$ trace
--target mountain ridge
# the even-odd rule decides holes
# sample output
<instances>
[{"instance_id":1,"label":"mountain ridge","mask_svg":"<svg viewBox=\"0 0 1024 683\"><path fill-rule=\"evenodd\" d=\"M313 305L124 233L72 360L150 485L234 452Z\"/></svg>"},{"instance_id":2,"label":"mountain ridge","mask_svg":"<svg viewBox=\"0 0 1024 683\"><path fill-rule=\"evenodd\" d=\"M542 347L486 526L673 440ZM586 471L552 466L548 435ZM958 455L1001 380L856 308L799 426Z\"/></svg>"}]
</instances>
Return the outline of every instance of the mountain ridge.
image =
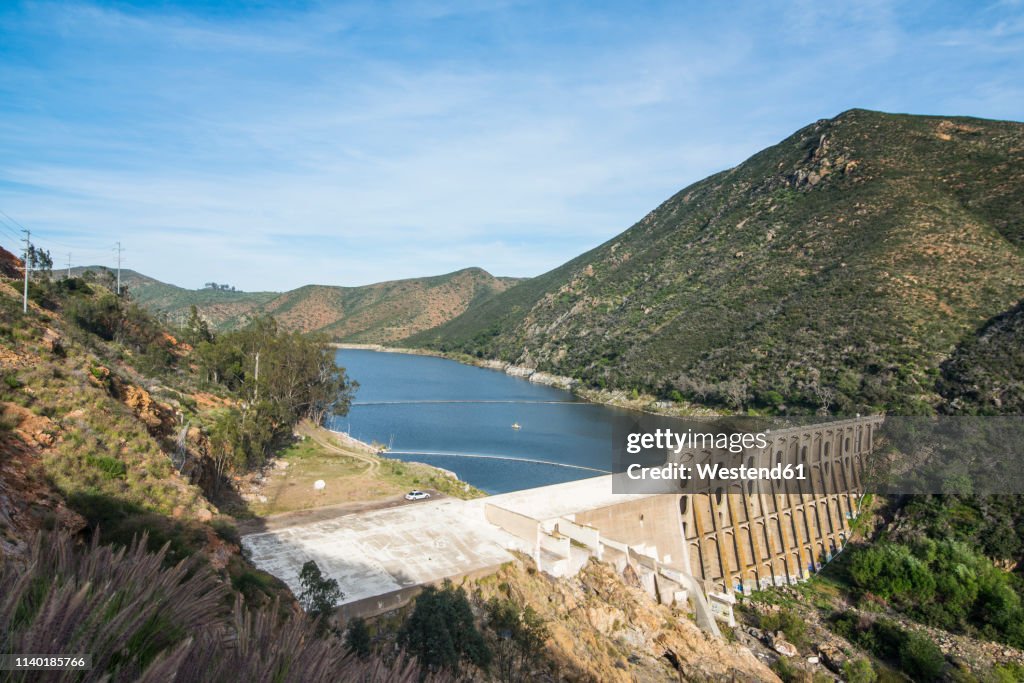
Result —
<instances>
[{"instance_id":1,"label":"mountain ridge","mask_svg":"<svg viewBox=\"0 0 1024 683\"><path fill-rule=\"evenodd\" d=\"M518 284L439 327L410 336L404 344L497 359L579 379L594 387L635 388L658 396L742 408L817 410L897 409L918 412L942 400L933 386L940 362L990 318L1014 307L1024 295L1024 124L959 117L902 115L856 109L811 124L739 164L680 190L623 233L547 273Z\"/></svg>"},{"instance_id":2,"label":"mountain ridge","mask_svg":"<svg viewBox=\"0 0 1024 683\"><path fill-rule=\"evenodd\" d=\"M389 343L446 321L515 283L518 279L493 276L482 268L471 267L441 275L385 281L368 285L351 287L311 284L284 292L247 292L213 289L191 290L168 284L131 270L122 269L122 279L134 300L147 309L167 316L170 321L185 322L192 304L215 330L236 329L257 315L272 315L284 329L306 333L315 332L324 333L336 341L368 343ZM73 270L78 273L99 267L82 267Z\"/></svg>"}]
</instances>

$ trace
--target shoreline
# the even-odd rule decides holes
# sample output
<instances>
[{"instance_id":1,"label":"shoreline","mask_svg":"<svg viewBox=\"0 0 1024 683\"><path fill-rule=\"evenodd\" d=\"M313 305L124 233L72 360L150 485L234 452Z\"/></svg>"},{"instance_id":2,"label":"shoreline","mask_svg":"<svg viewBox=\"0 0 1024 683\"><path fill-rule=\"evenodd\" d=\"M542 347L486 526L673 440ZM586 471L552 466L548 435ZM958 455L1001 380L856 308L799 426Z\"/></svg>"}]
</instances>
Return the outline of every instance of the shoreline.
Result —
<instances>
[{"instance_id":1,"label":"shoreline","mask_svg":"<svg viewBox=\"0 0 1024 683\"><path fill-rule=\"evenodd\" d=\"M430 464L417 461L403 461L396 458L391 458L387 456L388 449L375 449L372 445L365 442L352 436L346 432L331 429L321 426L321 428L343 441L345 445L355 449L365 450L367 455L371 455L381 459L392 460L398 461L430 468L456 481L463 482L459 476L453 471Z\"/></svg>"},{"instance_id":2,"label":"shoreline","mask_svg":"<svg viewBox=\"0 0 1024 683\"><path fill-rule=\"evenodd\" d=\"M330 345L337 349L364 350L387 353L400 353L441 358L484 369L497 371L535 383L564 390L587 402L650 414L673 417L720 417L722 412L689 403L678 404L671 401L660 400L651 395L640 395L633 399L625 390L607 390L586 388L575 378L557 375L495 359L482 359L459 353L451 353L419 348L392 347L381 344L343 343L337 342Z\"/></svg>"}]
</instances>

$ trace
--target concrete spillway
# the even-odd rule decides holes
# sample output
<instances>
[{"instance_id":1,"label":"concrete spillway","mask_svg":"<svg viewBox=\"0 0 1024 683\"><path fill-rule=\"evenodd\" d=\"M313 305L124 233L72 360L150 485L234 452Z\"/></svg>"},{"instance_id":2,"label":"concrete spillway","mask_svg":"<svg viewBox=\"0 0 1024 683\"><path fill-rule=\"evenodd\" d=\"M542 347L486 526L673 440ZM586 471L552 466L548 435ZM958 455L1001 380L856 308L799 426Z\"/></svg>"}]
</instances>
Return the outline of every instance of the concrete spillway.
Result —
<instances>
[{"instance_id":1,"label":"concrete spillway","mask_svg":"<svg viewBox=\"0 0 1024 683\"><path fill-rule=\"evenodd\" d=\"M346 593L339 610L342 616L377 614L400 606L412 598L422 585L491 572L511 558L510 549L533 556L538 568L555 576L572 575L593 556L623 571L629 565L651 595L671 603L689 600L706 630L715 632L714 618L730 621L732 594L800 581L817 570L845 545L860 502L863 457L872 451L875 433L884 418L868 417L771 431L768 447L750 456L758 462L788 454L806 465L813 475L806 486L795 491L772 489L755 492L738 484L734 489L689 493L615 493L609 475L467 501L444 499L343 516L244 536L242 542L255 564L299 591L298 575L303 563L312 558ZM493 458L601 470L531 459L438 452L444 456ZM430 452L395 451L404 455L426 455Z\"/></svg>"}]
</instances>

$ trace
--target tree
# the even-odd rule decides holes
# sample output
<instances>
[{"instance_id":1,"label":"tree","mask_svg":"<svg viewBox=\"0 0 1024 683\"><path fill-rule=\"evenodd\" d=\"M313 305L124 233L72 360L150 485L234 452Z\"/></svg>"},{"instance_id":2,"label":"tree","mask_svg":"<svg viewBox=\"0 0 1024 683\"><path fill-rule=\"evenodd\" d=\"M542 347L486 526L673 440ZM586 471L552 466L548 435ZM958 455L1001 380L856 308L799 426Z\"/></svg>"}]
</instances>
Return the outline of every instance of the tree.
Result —
<instances>
[{"instance_id":1,"label":"tree","mask_svg":"<svg viewBox=\"0 0 1024 683\"><path fill-rule=\"evenodd\" d=\"M338 601L345 596L336 579L324 577L315 561L309 560L303 566L299 576L302 589L298 597L300 603L307 613L322 623L333 611Z\"/></svg>"},{"instance_id":2,"label":"tree","mask_svg":"<svg viewBox=\"0 0 1024 683\"><path fill-rule=\"evenodd\" d=\"M190 306L190 314L184 330L186 340L190 345L194 347L202 342L209 342L213 340L213 336L205 319L200 316L198 312L197 308L194 304Z\"/></svg>"},{"instance_id":3,"label":"tree","mask_svg":"<svg viewBox=\"0 0 1024 683\"><path fill-rule=\"evenodd\" d=\"M549 634L547 627L541 618L531 606L521 608L510 600L493 597L486 604L487 624L493 634L492 646L498 678L503 681L514 681L523 680L532 664L539 658Z\"/></svg>"},{"instance_id":4,"label":"tree","mask_svg":"<svg viewBox=\"0 0 1024 683\"><path fill-rule=\"evenodd\" d=\"M28 248L28 268L47 279L51 276L53 263L52 259L48 250L44 250L33 245L31 243Z\"/></svg>"},{"instance_id":5,"label":"tree","mask_svg":"<svg viewBox=\"0 0 1024 683\"><path fill-rule=\"evenodd\" d=\"M719 384L719 390L722 397L734 410L741 411L748 398L748 390L746 384L740 380L736 379L732 379Z\"/></svg>"},{"instance_id":6,"label":"tree","mask_svg":"<svg viewBox=\"0 0 1024 683\"><path fill-rule=\"evenodd\" d=\"M813 385L813 391L823 413L828 413L831 406L835 400L835 391L831 388L817 383Z\"/></svg>"},{"instance_id":7,"label":"tree","mask_svg":"<svg viewBox=\"0 0 1024 683\"><path fill-rule=\"evenodd\" d=\"M355 617L349 622L345 637L345 644L347 648L361 658L367 657L371 651L371 635L365 620L361 617Z\"/></svg>"},{"instance_id":8,"label":"tree","mask_svg":"<svg viewBox=\"0 0 1024 683\"><path fill-rule=\"evenodd\" d=\"M455 588L451 582L446 580L441 590L429 585L417 598L414 610L399 632L399 644L417 657L425 673L446 670L457 675L464 660L482 668L490 663L491 653L483 637L476 627L465 592L462 588Z\"/></svg>"}]
</instances>

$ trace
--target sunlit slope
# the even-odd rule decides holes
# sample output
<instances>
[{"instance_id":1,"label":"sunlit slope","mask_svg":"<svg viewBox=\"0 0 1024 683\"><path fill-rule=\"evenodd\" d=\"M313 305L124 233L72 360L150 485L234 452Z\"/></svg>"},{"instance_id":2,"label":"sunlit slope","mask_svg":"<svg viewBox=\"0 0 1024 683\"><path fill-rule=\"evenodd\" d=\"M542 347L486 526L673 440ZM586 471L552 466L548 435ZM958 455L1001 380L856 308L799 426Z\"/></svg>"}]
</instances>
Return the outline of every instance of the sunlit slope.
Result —
<instances>
[{"instance_id":1,"label":"sunlit slope","mask_svg":"<svg viewBox=\"0 0 1024 683\"><path fill-rule=\"evenodd\" d=\"M1024 124L973 119L900 115L856 110L810 125L737 166L683 189L619 236L544 275L522 283L437 328L413 336L407 343L501 359L583 379L595 387L639 388L666 397L682 397L730 406L796 409L879 407L920 410L941 400L934 387L940 363L987 320L1013 307L1024 295Z\"/></svg>"},{"instance_id":2,"label":"sunlit slope","mask_svg":"<svg viewBox=\"0 0 1024 683\"><path fill-rule=\"evenodd\" d=\"M440 324L464 312L472 306L506 289L517 281L512 278L495 277L480 268L470 268L439 276L389 281L358 287L341 287L310 285L286 292L236 292L207 289L189 290L164 283L131 271L122 271L122 277L136 301L151 310L166 314L172 322L186 320L191 305L196 305L199 312L216 329L229 329L241 326L256 315L272 315L286 329L308 332L324 332L337 341L373 343L388 343Z\"/></svg>"}]
</instances>

